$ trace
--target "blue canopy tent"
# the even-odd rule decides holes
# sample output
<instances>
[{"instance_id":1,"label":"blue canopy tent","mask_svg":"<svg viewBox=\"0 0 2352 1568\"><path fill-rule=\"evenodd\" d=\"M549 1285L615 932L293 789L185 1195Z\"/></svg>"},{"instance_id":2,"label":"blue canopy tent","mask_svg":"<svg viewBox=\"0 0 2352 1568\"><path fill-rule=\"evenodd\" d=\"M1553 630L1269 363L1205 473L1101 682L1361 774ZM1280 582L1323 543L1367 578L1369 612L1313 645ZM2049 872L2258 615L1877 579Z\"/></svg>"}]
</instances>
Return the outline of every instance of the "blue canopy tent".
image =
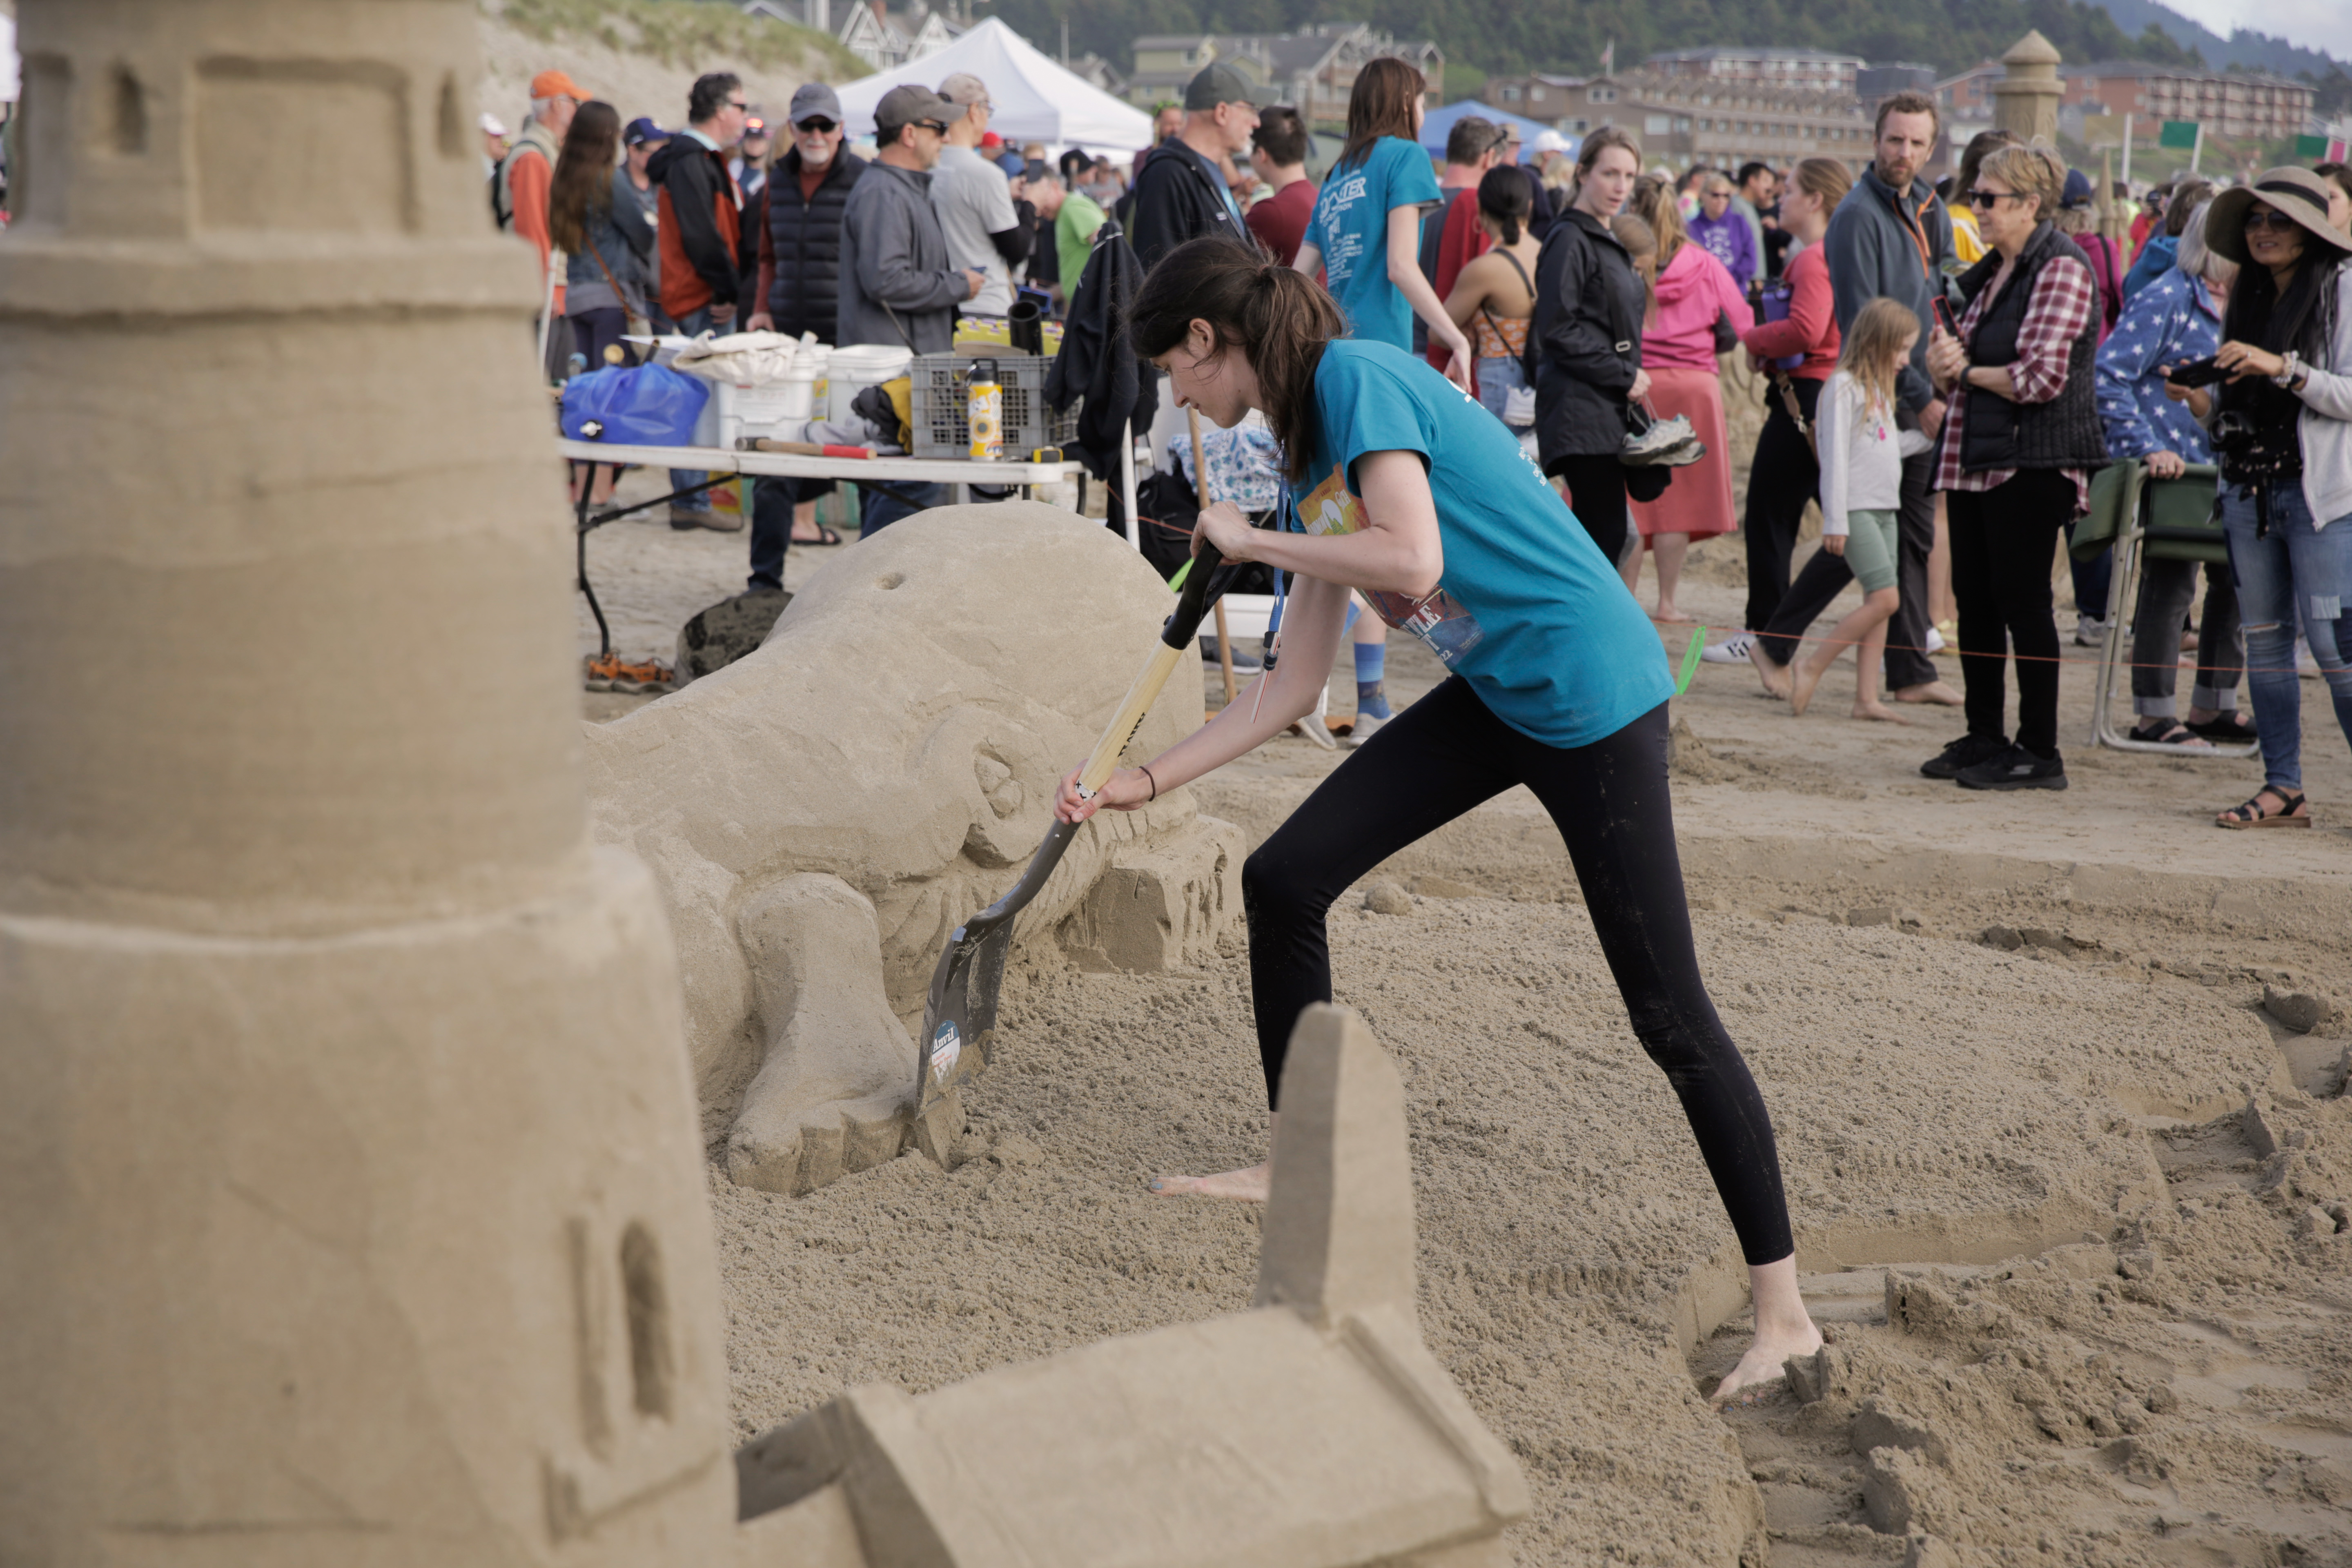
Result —
<instances>
[{"instance_id":1,"label":"blue canopy tent","mask_svg":"<svg viewBox=\"0 0 2352 1568\"><path fill-rule=\"evenodd\" d=\"M1448 136L1454 125L1465 117L1480 117L1499 125L1511 125L1519 128L1523 147L1531 145L1538 135L1554 129L1549 124L1467 98L1426 113L1419 142L1435 160L1443 161ZM1571 155L1578 146L1578 137L1565 136Z\"/></svg>"}]
</instances>

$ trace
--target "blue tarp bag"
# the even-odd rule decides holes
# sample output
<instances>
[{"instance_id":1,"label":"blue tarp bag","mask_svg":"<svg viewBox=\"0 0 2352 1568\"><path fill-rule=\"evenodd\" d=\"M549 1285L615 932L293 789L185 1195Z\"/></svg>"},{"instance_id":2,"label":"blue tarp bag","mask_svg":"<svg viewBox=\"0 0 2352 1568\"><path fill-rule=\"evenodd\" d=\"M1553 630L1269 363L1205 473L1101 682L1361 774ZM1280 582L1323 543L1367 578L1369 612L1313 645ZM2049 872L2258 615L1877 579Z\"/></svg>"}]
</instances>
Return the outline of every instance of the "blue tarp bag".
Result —
<instances>
[{"instance_id":1,"label":"blue tarp bag","mask_svg":"<svg viewBox=\"0 0 2352 1568\"><path fill-rule=\"evenodd\" d=\"M563 385L560 426L565 437L619 445L684 446L691 444L697 423L709 395L708 384L662 366L650 363L634 367L609 366L572 378Z\"/></svg>"}]
</instances>

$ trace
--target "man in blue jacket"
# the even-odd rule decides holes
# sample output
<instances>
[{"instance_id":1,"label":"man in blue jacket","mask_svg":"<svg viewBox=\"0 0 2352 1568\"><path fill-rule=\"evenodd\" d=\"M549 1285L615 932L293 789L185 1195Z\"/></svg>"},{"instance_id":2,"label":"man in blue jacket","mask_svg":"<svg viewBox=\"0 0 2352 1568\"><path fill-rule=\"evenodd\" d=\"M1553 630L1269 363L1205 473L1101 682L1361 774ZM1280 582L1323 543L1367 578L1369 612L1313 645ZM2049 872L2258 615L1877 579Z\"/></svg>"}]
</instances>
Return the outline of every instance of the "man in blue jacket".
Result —
<instances>
[{"instance_id":1,"label":"man in blue jacket","mask_svg":"<svg viewBox=\"0 0 2352 1568\"><path fill-rule=\"evenodd\" d=\"M1897 381L1898 422L1905 435L1897 586L1902 599L1885 641L1885 685L1895 700L1959 706L1962 695L1939 679L1930 657L1927 563L1934 543L1932 451L1946 412L1927 374L1924 352L1946 294L1947 268L1954 257L1949 216L1920 172L1937 143L1941 118L1932 97L1908 90L1883 100L1875 120L1874 161L1832 215L1822 244L1842 336L1870 300L1885 295L1903 301L1917 312L1921 332ZM1802 636L1853 576L1844 559L1823 550L1808 562L1748 651L1769 689L1785 698Z\"/></svg>"}]
</instances>

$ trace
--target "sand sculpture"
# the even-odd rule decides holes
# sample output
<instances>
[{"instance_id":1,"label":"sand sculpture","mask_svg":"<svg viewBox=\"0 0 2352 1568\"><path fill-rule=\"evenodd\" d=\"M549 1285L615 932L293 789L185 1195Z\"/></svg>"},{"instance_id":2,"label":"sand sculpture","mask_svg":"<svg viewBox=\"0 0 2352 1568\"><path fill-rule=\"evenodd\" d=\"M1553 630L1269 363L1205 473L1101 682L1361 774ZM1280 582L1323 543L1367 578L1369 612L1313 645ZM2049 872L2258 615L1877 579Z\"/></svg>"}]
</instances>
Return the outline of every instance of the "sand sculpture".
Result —
<instances>
[{"instance_id":1,"label":"sand sculpture","mask_svg":"<svg viewBox=\"0 0 2352 1568\"><path fill-rule=\"evenodd\" d=\"M723 1325L677 976L655 879L586 831L558 472L531 374L528 253L487 234L470 134L475 10L461 0L26 0L27 200L0 268L0 1559L34 1563L666 1564L935 1562L1128 1563L1475 1563L1526 1500L1517 1470L1423 1348L1413 1320L1409 1168L1396 1075L1360 1026L1326 1012L1293 1056L1294 1115L1270 1221L1265 1310L1166 1337L1108 1343L912 1400L865 1388L822 1415L824 1486L739 1525L759 1455L730 1464ZM845 723L829 766L854 783L926 711L923 751L949 746L971 796L844 833L877 868L929 879L903 903L795 867L784 838L744 891L767 1012L812 1039L897 1023L887 931L923 946L973 879L1023 853L1045 782L1122 677L1040 656L1012 689L877 658L861 674L887 716ZM1178 802L1088 846L1054 906L1065 942L1114 963L1213 938L1213 910L1138 937L1125 910L1090 911L1223 839ZM944 611L943 574L982 552L969 518L918 520L808 595L807 625L855 639L877 570ZM631 732L714 746L702 797L729 798L714 717L757 727L756 678L823 664L792 636ZM1041 650L1150 623L1161 588L1140 564L1091 605L1024 597ZM1008 511L985 546L1017 560L1118 546L1099 531ZM1260 1489L1237 1508L1229 1473L1150 1462L1167 1455L1259 1469ZM929 634L949 649L998 636L978 616ZM940 1442L940 1431L1001 1437L1001 1461ZM737 760L773 757L764 732L738 738ZM463 677L417 679L420 647ZM838 805L806 770L783 784Z\"/></svg>"},{"instance_id":2,"label":"sand sculpture","mask_svg":"<svg viewBox=\"0 0 2352 1568\"><path fill-rule=\"evenodd\" d=\"M1103 528L1040 503L937 508L857 545L814 575L777 622L762 648L621 721L584 730L594 834L646 859L664 890L686 984L688 1045L705 1102L733 1112L725 1160L735 1181L772 1191L800 1193L897 1155L908 1132L919 1026L932 968L956 923L1008 889L1048 828L1055 781L1085 754L1145 658L1172 601L1154 572ZM1239 951L1241 836L1232 826L1202 816L1181 789L1144 810L1090 822L1015 931L1019 942L1051 942L1097 969L1158 971ZM1197 682L1179 673L1132 747L1150 756L1198 724Z\"/></svg>"},{"instance_id":3,"label":"sand sculpture","mask_svg":"<svg viewBox=\"0 0 2352 1568\"><path fill-rule=\"evenodd\" d=\"M23 205L0 247L0 1557L25 1563L713 1563L731 1548L732 1489L721 1314L672 952L651 878L588 837L580 780L564 518L528 333L539 290L530 255L487 224L475 121L476 8L455 0L24 0Z\"/></svg>"},{"instance_id":4,"label":"sand sculpture","mask_svg":"<svg viewBox=\"0 0 2352 1568\"><path fill-rule=\"evenodd\" d=\"M1320 1005L1301 1016L1285 1069L1283 1128L1253 1311L1104 1342L912 1397L887 1383L858 1387L740 1449L740 1505L761 1559L825 1568L948 1568L948 1564L1144 1568L1148 1564L1414 1564L1464 1568L1508 1561L1499 1531L1528 1512L1527 1485L1511 1453L1485 1428L1423 1342L1415 1315L1414 1225L1403 1087L1393 1064L1353 1012Z\"/></svg>"}]
</instances>

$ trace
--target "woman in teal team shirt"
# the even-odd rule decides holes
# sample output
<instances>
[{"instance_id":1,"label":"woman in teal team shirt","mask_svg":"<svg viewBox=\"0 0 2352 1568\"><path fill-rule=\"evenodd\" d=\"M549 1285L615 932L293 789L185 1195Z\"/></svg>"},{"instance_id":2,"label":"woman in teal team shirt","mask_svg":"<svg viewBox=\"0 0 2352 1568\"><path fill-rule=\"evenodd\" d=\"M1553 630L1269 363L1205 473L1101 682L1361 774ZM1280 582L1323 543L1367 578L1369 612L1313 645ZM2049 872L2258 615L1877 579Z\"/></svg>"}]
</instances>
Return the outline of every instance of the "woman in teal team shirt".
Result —
<instances>
[{"instance_id":1,"label":"woman in teal team shirt","mask_svg":"<svg viewBox=\"0 0 2352 1568\"><path fill-rule=\"evenodd\" d=\"M1129 811L1250 751L1311 710L1341 636L1350 589L1360 591L1388 624L1422 637L1453 674L1354 752L1247 861L1243 875L1256 1030L1270 1100L1298 1014L1332 994L1325 915L1338 894L1391 855L1517 784L1538 795L1565 839L1597 933L1640 1040L1676 1092L1750 1267L1758 1336L1716 1397L1751 1396L1822 1342L1801 1300L1775 1140L1763 1100L1698 973L1672 822L1667 774L1669 674L1656 637L1609 562L1499 421L1407 350L1342 335L1339 312L1311 279L1233 241L1200 238L1171 251L1146 279L1128 317L1135 349L1168 374L1178 400L1223 427L1262 410L1284 453L1296 503L1281 531L1256 530L1229 503L1205 509L1199 526L1230 561L1260 561L1295 574L1283 630L1286 651L1261 698L1245 693L1195 734L1080 800L1074 770L1057 793L1057 816L1080 822L1102 805ZM1209 1177L1161 1177L1153 1190L1264 1199L1271 1163Z\"/></svg>"},{"instance_id":2,"label":"woman in teal team shirt","mask_svg":"<svg viewBox=\"0 0 2352 1568\"><path fill-rule=\"evenodd\" d=\"M1443 198L1427 153L1417 142L1423 117L1424 76L1402 59L1383 57L1368 64L1355 79L1349 106L1347 141L1318 194L1294 267L1310 279L1319 267L1356 339L1412 350L1412 318L1416 312L1428 327L1433 342L1453 351L1446 377L1466 390L1472 385L1468 340L1451 319L1418 265L1422 215Z\"/></svg>"}]
</instances>

